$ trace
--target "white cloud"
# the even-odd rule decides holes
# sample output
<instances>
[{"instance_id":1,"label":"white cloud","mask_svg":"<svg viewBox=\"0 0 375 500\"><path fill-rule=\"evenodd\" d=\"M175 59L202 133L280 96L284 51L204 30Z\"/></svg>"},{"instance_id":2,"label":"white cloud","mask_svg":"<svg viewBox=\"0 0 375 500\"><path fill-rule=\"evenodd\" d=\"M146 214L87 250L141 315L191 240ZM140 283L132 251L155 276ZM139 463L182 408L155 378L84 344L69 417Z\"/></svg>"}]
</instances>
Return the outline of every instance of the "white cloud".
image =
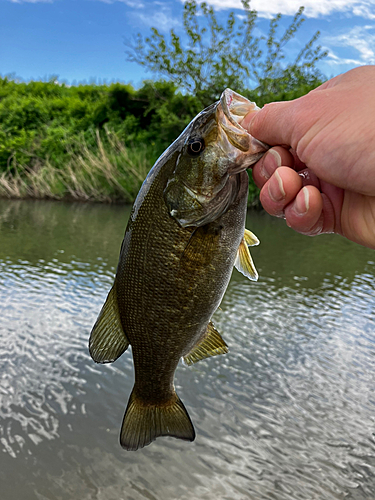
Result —
<instances>
[{"instance_id":1,"label":"white cloud","mask_svg":"<svg viewBox=\"0 0 375 500\"><path fill-rule=\"evenodd\" d=\"M357 59L343 58L342 58L338 56L331 50L330 50L326 60L324 62L330 65L353 65L357 66L362 65L364 63Z\"/></svg>"},{"instance_id":2,"label":"white cloud","mask_svg":"<svg viewBox=\"0 0 375 500\"><path fill-rule=\"evenodd\" d=\"M358 59L353 59L341 58L331 51L330 50L328 62L332 64L354 64L358 65L371 64L375 64L375 26L368 25L366 26L356 26L344 33L342 33L336 36L326 37L322 38L322 42L331 47L342 47L352 49L358 52Z\"/></svg>"},{"instance_id":3,"label":"white cloud","mask_svg":"<svg viewBox=\"0 0 375 500\"><path fill-rule=\"evenodd\" d=\"M375 0L266 0L251 0L251 7L258 11L260 17L269 17L279 12L286 15L294 15L301 5L305 5L305 15L308 17L317 17L331 14L336 12L342 12L371 19L375 19ZM209 4L218 9L242 8L240 0L207 0Z\"/></svg>"},{"instance_id":4,"label":"white cloud","mask_svg":"<svg viewBox=\"0 0 375 500\"><path fill-rule=\"evenodd\" d=\"M353 10L353 14L357 16L358 16L371 20L375 19L374 4L373 0L369 2L362 2L354 7Z\"/></svg>"},{"instance_id":5,"label":"white cloud","mask_svg":"<svg viewBox=\"0 0 375 500\"><path fill-rule=\"evenodd\" d=\"M173 28L175 28L181 25L181 22L177 19L173 18L171 14L167 11L160 11L154 12L150 15L150 14L137 13L136 16L145 26L152 27L156 27L160 31L165 32L169 32Z\"/></svg>"}]
</instances>

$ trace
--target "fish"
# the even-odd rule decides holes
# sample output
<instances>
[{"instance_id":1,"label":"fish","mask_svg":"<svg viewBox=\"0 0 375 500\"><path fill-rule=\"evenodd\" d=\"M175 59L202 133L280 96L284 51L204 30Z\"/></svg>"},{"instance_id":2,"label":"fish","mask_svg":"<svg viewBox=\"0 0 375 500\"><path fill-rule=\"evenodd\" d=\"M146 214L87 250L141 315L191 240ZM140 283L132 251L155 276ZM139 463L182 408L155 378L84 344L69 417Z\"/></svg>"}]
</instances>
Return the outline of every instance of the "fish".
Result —
<instances>
[{"instance_id":1,"label":"fish","mask_svg":"<svg viewBox=\"0 0 375 500\"><path fill-rule=\"evenodd\" d=\"M131 344L135 375L135 381L124 416L120 433L120 445L127 450L136 450L149 444L160 436L170 436L188 441L195 440L195 430L186 408L178 396L174 386L174 375L181 357L188 366L209 357L227 353L229 348L212 322L212 316L218 307L227 288L234 266L248 278L257 280L258 276L248 248L259 243L257 237L245 228L248 188L247 169L262 157L269 147L251 136L241 125L243 118L259 109L255 104L230 89L225 89L219 100L200 112L155 163L141 187L133 206L122 244L114 282L90 334L89 353L96 363L110 363L119 358Z\"/></svg>"}]
</instances>

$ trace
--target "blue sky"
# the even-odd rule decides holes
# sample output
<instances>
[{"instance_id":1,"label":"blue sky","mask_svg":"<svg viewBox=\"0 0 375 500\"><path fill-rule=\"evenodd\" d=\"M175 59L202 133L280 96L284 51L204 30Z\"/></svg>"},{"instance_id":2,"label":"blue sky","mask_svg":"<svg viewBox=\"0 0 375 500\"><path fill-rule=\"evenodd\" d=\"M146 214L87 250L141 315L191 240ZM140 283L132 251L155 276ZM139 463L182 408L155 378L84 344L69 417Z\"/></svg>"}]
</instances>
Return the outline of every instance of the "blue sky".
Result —
<instances>
[{"instance_id":1,"label":"blue sky","mask_svg":"<svg viewBox=\"0 0 375 500\"><path fill-rule=\"evenodd\" d=\"M62 81L73 83L95 80L97 83L115 81L130 82L138 86L144 78L153 76L137 64L126 62L124 39L130 39L137 33L148 34L152 25L167 34L172 26L178 33L181 28L182 1L178 0L169 1L139 0L0 0L0 75L12 74L25 80L36 79L45 79L56 75ZM266 33L270 17L278 12L284 14L284 22L289 23L300 5L305 5L306 23L285 54L290 57L297 53L303 42L308 40L317 29L321 31L320 44L329 50L329 55L319 68L328 76L336 75L360 64L375 64L375 0L252 0L251 4L259 13L258 33ZM220 16L226 17L229 9L234 9L237 15L241 15L241 0L211 0L211 4L218 10Z\"/></svg>"}]
</instances>

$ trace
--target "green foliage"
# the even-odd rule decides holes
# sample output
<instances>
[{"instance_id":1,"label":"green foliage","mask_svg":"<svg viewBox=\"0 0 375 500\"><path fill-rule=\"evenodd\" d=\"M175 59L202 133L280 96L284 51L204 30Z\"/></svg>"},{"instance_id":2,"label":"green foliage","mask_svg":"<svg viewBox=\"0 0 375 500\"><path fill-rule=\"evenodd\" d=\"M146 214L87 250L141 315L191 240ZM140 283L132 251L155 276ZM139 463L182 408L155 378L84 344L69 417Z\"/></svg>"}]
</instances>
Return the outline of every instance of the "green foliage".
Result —
<instances>
[{"instance_id":1,"label":"green foliage","mask_svg":"<svg viewBox=\"0 0 375 500\"><path fill-rule=\"evenodd\" d=\"M0 78L0 171L12 168L16 165L26 164L31 167L41 161L47 161L56 168L63 168L71 156L78 151L83 141L90 148L97 149L96 130L100 131L104 141L109 140L104 131L105 127L116 132L125 145L144 149L144 143L149 153L151 144L153 152L150 156L150 163L167 147L200 109L196 99L177 92L174 84L170 82L147 82L137 91L131 86L117 83L107 86L85 85L70 87L54 82L41 82L17 83L7 78Z\"/></svg>"},{"instance_id":2,"label":"green foliage","mask_svg":"<svg viewBox=\"0 0 375 500\"><path fill-rule=\"evenodd\" d=\"M229 13L225 24L220 24L213 8L204 2L200 4L200 14L196 1L192 0L184 3L183 20L184 34L180 36L172 28L169 41L155 28L151 28L151 36L144 38L139 34L127 51L128 59L145 67L157 75L166 77L188 93L196 96L205 106L217 99L224 88L229 87L241 93L248 88L255 88L257 96L261 97L286 92L297 85L310 85L321 80L322 76L316 67L316 63L327 55L319 46L313 47L319 36L318 31L303 48L293 62L285 64L284 46L294 37L304 21L302 7L298 10L285 32L278 37L281 15L277 15L270 21L268 37L254 35L258 13L250 7L250 0L242 0L244 19L237 21L233 11Z\"/></svg>"},{"instance_id":3,"label":"green foliage","mask_svg":"<svg viewBox=\"0 0 375 500\"><path fill-rule=\"evenodd\" d=\"M3 183L1 193L14 196L43 196L59 198L67 194L84 199L101 199L120 199L132 201L140 185L140 178L132 182L133 174L127 173L126 155L134 156L135 171L140 169L136 166L142 164L142 176L146 176L145 164L149 169L158 157L176 138L183 129L202 108L201 98L179 92L174 82L158 81L146 81L140 89L118 83L107 86L86 85L71 87L52 82L17 83L6 78L0 78L0 177ZM262 106L265 102L295 98L316 87L319 82L313 80L302 85L286 85L278 94L258 95L256 90L246 90L242 93ZM102 173L95 158L104 158L99 148L101 143L112 166L110 170L116 180L111 185ZM251 182L249 191L252 202L257 199L258 190ZM93 169L83 168L83 162L77 158L89 158ZM79 179L83 183L81 190L74 184L71 179ZM126 185L122 191L117 188L117 180L121 185L121 177ZM119 153L119 144L124 145L126 152ZM117 166L119 176L114 175L112 167ZM142 158L141 164L137 158Z\"/></svg>"},{"instance_id":4,"label":"green foliage","mask_svg":"<svg viewBox=\"0 0 375 500\"><path fill-rule=\"evenodd\" d=\"M279 36L281 15L277 16L270 21L268 37L254 36L258 13L250 8L249 1L243 0L244 18L238 22L233 12L229 13L225 24L220 24L212 7L203 2L199 9L195 1L185 1L183 19L185 39L171 30L169 42L153 27L151 36L144 40L140 35L129 53L130 59L169 79L156 81L147 80L137 91L130 85L121 84L68 86L53 79L47 82L17 82L5 77L0 80L0 193L17 196L46 196L59 198L67 194L85 199L120 199L132 201L143 178L156 159L175 139L197 113L217 99L224 88L231 87L261 106L270 101L294 99L310 91L321 83L322 78L315 65L325 54L320 47L314 47L320 33L315 34L292 63L285 64L284 47L295 36L303 21L303 8L299 9L289 27ZM249 193L252 200L256 200L258 191L254 184L250 183Z\"/></svg>"}]
</instances>

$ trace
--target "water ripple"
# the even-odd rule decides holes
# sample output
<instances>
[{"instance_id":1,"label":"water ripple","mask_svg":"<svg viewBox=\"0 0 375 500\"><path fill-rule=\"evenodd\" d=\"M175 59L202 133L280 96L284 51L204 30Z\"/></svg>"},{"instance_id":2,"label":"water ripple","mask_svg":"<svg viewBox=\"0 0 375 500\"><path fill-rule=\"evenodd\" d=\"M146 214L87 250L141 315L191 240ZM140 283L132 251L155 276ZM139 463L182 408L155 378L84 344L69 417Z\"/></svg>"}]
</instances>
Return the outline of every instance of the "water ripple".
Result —
<instances>
[{"instance_id":1,"label":"water ripple","mask_svg":"<svg viewBox=\"0 0 375 500\"><path fill-rule=\"evenodd\" d=\"M1 306L0 347L0 473L3 499L58 500L77 498L84 500L171 500L212 499L239 500L291 500L374 499L375 486L375 365L374 268L373 253L333 236L311 239L291 233L281 222L252 214L251 227L263 243L253 254L261 275L259 283L251 283L235 272L215 322L231 349L227 355L203 361L191 367L179 366L175 385L196 426L197 438L193 444L165 438L136 453L126 453L118 445L118 431L133 382L133 371L130 351L113 365L95 366L86 351L89 332L113 279L119 246L126 220L122 208L81 205L30 203L0 203L0 302Z\"/></svg>"},{"instance_id":2,"label":"water ripple","mask_svg":"<svg viewBox=\"0 0 375 500\"><path fill-rule=\"evenodd\" d=\"M46 439L53 439L59 436L60 421L56 415L65 415L77 412L80 407L75 400L77 393L85 391L86 379L80 372L80 366L87 357L87 316L94 322L94 313L90 304L101 303L104 294L97 291L108 288L112 276L99 268L94 272L77 276L78 269L86 269L85 263L73 262L62 265L55 259L49 263L39 262L36 266L20 259L16 263L0 262L0 294L2 302L2 327L0 333L0 417L3 423L0 430L0 440L6 451L15 458L20 449L24 451ZM102 286L98 288L98 275Z\"/></svg>"}]
</instances>

